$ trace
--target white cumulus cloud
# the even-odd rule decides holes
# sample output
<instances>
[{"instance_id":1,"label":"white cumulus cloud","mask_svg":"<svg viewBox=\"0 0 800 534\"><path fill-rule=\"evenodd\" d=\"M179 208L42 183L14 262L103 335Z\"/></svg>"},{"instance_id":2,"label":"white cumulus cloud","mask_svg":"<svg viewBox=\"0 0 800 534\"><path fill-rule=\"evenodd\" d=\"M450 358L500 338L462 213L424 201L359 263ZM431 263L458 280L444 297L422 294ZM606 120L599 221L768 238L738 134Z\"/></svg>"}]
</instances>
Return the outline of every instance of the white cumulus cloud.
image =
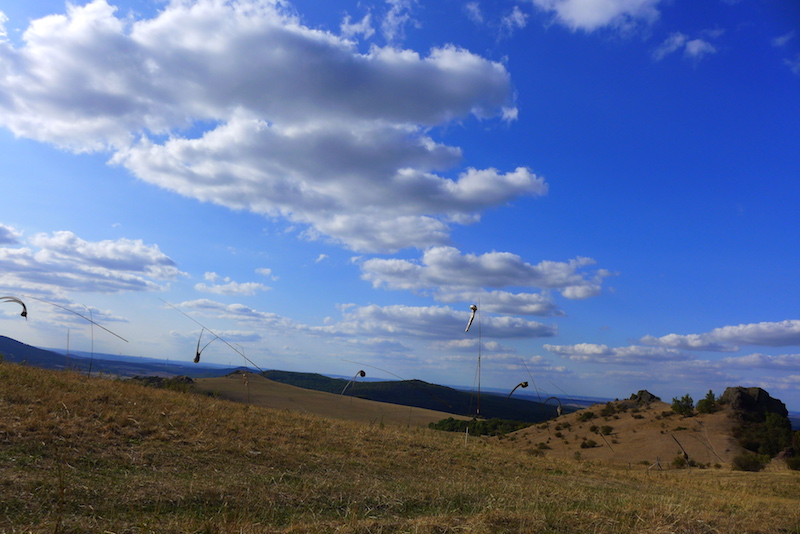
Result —
<instances>
[{"instance_id":1,"label":"white cumulus cloud","mask_svg":"<svg viewBox=\"0 0 800 534\"><path fill-rule=\"evenodd\" d=\"M162 283L173 280L186 274L178 269L174 261L162 252L157 245L147 245L141 240L122 238L114 240L86 241L69 231L57 231L50 234L38 233L19 246L0 247L0 288L15 293L21 290L50 295L62 295L64 291L111 293L127 291L145 291L162 289Z\"/></svg>"},{"instance_id":2,"label":"white cumulus cloud","mask_svg":"<svg viewBox=\"0 0 800 534\"><path fill-rule=\"evenodd\" d=\"M717 328L705 333L683 335L671 334L657 338L653 336L645 336L640 341L648 345L679 348L687 350L722 351L731 352L738 351L740 345L759 346L770 346L775 347L800 345L800 320L785 320L778 322L767 322L744 324Z\"/></svg>"},{"instance_id":3,"label":"white cumulus cloud","mask_svg":"<svg viewBox=\"0 0 800 534\"><path fill-rule=\"evenodd\" d=\"M347 23L341 35L305 26L284 2L266 0L171 2L152 18L122 16L105 0L95 0L83 5L68 5L66 12L31 21L19 47L0 41L0 123L17 135L76 151L104 151L143 180L188 197L287 220L306 229L304 237L327 238L354 250L375 252L447 244L451 225L477 222L482 212L519 196L545 194L544 182L524 166L511 170L460 168L462 151L433 138L430 129L466 118L512 120L516 109L509 73L503 65L448 44L424 53L392 46L374 46L362 53L347 36L369 33L369 19ZM391 0L382 28L395 41L410 19L411 1Z\"/></svg>"},{"instance_id":4,"label":"white cumulus cloud","mask_svg":"<svg viewBox=\"0 0 800 534\"><path fill-rule=\"evenodd\" d=\"M485 310L501 313L547 315L561 315L551 298L546 294L540 293L501 291L500 288L519 287L532 287L546 290L555 289L568 299L584 299L600 294L603 279L612 273L602 269L586 272L587 268L595 263L593 259L580 257L566 262L544 261L534 265L526 262L516 254L504 252L492 252L479 255L462 253L454 247L432 247L424 252L420 261L375 258L364 261L361 265L363 278L372 283L374 287L418 291L433 291L436 298L443 302L467 301L480 299ZM488 291L483 288L498 289Z\"/></svg>"}]
</instances>

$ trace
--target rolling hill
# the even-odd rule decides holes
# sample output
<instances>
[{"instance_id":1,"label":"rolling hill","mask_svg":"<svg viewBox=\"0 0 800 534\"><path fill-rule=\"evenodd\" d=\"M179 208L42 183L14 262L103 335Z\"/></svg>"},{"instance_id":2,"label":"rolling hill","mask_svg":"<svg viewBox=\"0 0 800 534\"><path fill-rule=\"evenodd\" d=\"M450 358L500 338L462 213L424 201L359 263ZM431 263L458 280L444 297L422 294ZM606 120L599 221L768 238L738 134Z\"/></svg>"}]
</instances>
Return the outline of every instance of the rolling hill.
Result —
<instances>
[{"instance_id":1,"label":"rolling hill","mask_svg":"<svg viewBox=\"0 0 800 534\"><path fill-rule=\"evenodd\" d=\"M222 377L195 379L194 384L196 391L243 403L272 409L291 410L300 413L314 414L319 416L379 425L427 426L430 422L436 422L453 415L449 413L406 405L394 404L299 387L274 381L258 374L244 371L238 371Z\"/></svg>"},{"instance_id":2,"label":"rolling hill","mask_svg":"<svg viewBox=\"0 0 800 534\"><path fill-rule=\"evenodd\" d=\"M468 437L416 427L370 424L232 402L217 397L145 387L136 383L4 363L0 367L0 532L84 532L235 533L351 534L416 532L422 534L462 532L485 534L591 532L598 534L622 534L647 532L783 534L800 530L800 473L792 471L734 472L723 469L666 469L655 476L644 465L618 466L601 462L538 456L492 439Z\"/></svg>"},{"instance_id":3,"label":"rolling hill","mask_svg":"<svg viewBox=\"0 0 800 534\"><path fill-rule=\"evenodd\" d=\"M346 394L369 400L428 409L463 416L476 416L478 398L475 394L418 380L372 382L362 381L352 383ZM541 422L556 416L556 406L492 393L483 393L480 398L480 417L491 419L496 418L528 422ZM330 378L319 374L278 371L265 371L264 376L272 380L300 387L339 394L343 391L348 382L347 380Z\"/></svg>"},{"instance_id":4,"label":"rolling hill","mask_svg":"<svg viewBox=\"0 0 800 534\"><path fill-rule=\"evenodd\" d=\"M582 459L607 461L625 464L640 464L649 466L659 463L664 469L685 450L689 458L700 464L729 465L735 456L745 450L734 439L734 420L731 408L724 408L714 413L683 417L672 411L670 404L658 401L640 407L635 410L619 411L608 416L599 415L607 405L597 405L584 410L560 417L545 424L534 425L498 440L506 446L534 449L546 456L556 456L566 458L578 457ZM586 418L587 413L596 414L591 418Z\"/></svg>"}]
</instances>

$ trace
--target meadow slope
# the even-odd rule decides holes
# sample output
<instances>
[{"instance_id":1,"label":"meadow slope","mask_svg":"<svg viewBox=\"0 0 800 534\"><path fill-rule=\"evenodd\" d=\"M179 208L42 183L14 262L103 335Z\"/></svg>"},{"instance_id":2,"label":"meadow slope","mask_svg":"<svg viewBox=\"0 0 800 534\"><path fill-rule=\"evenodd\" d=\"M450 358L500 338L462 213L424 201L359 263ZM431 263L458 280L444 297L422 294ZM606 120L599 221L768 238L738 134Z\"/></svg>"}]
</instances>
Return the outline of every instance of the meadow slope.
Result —
<instances>
[{"instance_id":1,"label":"meadow slope","mask_svg":"<svg viewBox=\"0 0 800 534\"><path fill-rule=\"evenodd\" d=\"M800 533L800 473L790 471L750 473L711 469L667 470L657 473L594 462L541 457L485 439L438 432L423 428L345 421L284 409L261 408L196 394L153 389L136 384L0 363L0 532L227 533L358 533L432 532L642 533Z\"/></svg>"},{"instance_id":2,"label":"meadow slope","mask_svg":"<svg viewBox=\"0 0 800 534\"><path fill-rule=\"evenodd\" d=\"M601 404L540 424L529 427L498 440L508 446L526 449L536 449L543 455L574 458L577 453L584 459L630 464L654 465L659 460L663 468L685 452L698 464L730 466L734 457L745 450L733 438L735 420L729 407L724 407L714 413L683 417L674 412L669 404L658 401L629 410L619 411L605 416L601 414L607 405ZM609 406L625 404L617 402Z\"/></svg>"}]
</instances>

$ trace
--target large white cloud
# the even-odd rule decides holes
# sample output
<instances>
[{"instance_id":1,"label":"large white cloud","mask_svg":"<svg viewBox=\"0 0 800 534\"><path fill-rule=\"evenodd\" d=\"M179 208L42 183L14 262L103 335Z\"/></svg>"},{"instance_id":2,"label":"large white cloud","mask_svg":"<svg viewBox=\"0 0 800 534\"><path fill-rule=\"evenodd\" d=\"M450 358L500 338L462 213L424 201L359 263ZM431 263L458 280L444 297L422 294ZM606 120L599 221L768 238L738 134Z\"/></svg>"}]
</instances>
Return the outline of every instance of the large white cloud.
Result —
<instances>
[{"instance_id":1,"label":"large white cloud","mask_svg":"<svg viewBox=\"0 0 800 534\"><path fill-rule=\"evenodd\" d=\"M660 15L657 7L661 0L532 0L533 4L540 9L552 13L556 21L574 30L583 30L589 32L606 26L625 27L643 23L648 24L656 20Z\"/></svg>"},{"instance_id":2,"label":"large white cloud","mask_svg":"<svg viewBox=\"0 0 800 534\"><path fill-rule=\"evenodd\" d=\"M26 246L0 247L0 287L3 291L15 293L28 292L49 296L60 295L65 291L112 293L127 291L160 290L163 283L185 275L177 267L174 261L162 252L157 245L145 245L142 240L122 239L91 242L82 239L70 231L58 231L51 234L37 234L29 239Z\"/></svg>"},{"instance_id":3,"label":"large white cloud","mask_svg":"<svg viewBox=\"0 0 800 534\"><path fill-rule=\"evenodd\" d=\"M465 118L513 118L516 114L509 74L503 65L449 44L433 49L424 55L412 50L373 46L363 53L354 40L304 26L284 2L265 0L171 2L152 19L120 16L105 0L95 0L83 6L69 5L66 13L32 21L23 35L23 47L0 41L0 123L16 134L77 151L106 150L143 180L193 198L288 219L309 226L308 236L326 236L359 251L391 251L412 246L421 248L448 242L450 225L475 222L483 209L505 203L519 195L545 194L544 181L522 166L515 170L465 169L454 180L441 173L458 167L462 151L433 140L429 128ZM411 4L395 1L392 13L402 17Z\"/></svg>"},{"instance_id":4,"label":"large white cloud","mask_svg":"<svg viewBox=\"0 0 800 534\"><path fill-rule=\"evenodd\" d=\"M785 320L777 322L767 322L744 324L723 327L714 329L706 333L682 335L676 334L669 334L658 338L650 335L643 337L640 341L648 345L694 350L733 352L738 351L740 345L781 347L800 345L800 320Z\"/></svg>"},{"instance_id":5,"label":"large white cloud","mask_svg":"<svg viewBox=\"0 0 800 534\"><path fill-rule=\"evenodd\" d=\"M368 259L361 264L363 278L371 282L374 287L418 291L432 290L437 299L443 302L481 301L483 310L500 313L543 315L562 315L547 293L513 292L496 290L488 291L482 288L532 287L547 290L555 289L569 299L583 299L598 295L601 291L603 279L612 273L602 269L586 272L587 268L595 263L593 259L580 257L566 262L544 261L534 265L526 262L518 255L506 252L492 252L479 255L462 253L454 247L439 246L426 250L419 262L399 259Z\"/></svg>"}]
</instances>

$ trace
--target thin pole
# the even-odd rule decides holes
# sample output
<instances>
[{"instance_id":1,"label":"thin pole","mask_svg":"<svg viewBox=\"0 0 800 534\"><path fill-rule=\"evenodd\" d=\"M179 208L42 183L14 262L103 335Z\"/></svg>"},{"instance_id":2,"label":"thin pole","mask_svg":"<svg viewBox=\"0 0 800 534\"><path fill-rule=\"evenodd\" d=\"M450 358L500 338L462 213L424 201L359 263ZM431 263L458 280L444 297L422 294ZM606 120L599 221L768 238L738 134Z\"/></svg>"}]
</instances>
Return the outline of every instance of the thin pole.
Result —
<instances>
[{"instance_id":1,"label":"thin pole","mask_svg":"<svg viewBox=\"0 0 800 534\"><path fill-rule=\"evenodd\" d=\"M480 300L479 298L478 313L478 326L479 334L478 357L478 385L477 408L477 414L480 415L481 387L481 366L482 344L482 313Z\"/></svg>"},{"instance_id":2,"label":"thin pole","mask_svg":"<svg viewBox=\"0 0 800 534\"><path fill-rule=\"evenodd\" d=\"M89 307L84 304L84 307L89 311L90 317L91 342L90 363L88 371L87 376L91 377L91 373L93 364L93 349L94 343L93 328L94 324L92 311Z\"/></svg>"}]
</instances>

